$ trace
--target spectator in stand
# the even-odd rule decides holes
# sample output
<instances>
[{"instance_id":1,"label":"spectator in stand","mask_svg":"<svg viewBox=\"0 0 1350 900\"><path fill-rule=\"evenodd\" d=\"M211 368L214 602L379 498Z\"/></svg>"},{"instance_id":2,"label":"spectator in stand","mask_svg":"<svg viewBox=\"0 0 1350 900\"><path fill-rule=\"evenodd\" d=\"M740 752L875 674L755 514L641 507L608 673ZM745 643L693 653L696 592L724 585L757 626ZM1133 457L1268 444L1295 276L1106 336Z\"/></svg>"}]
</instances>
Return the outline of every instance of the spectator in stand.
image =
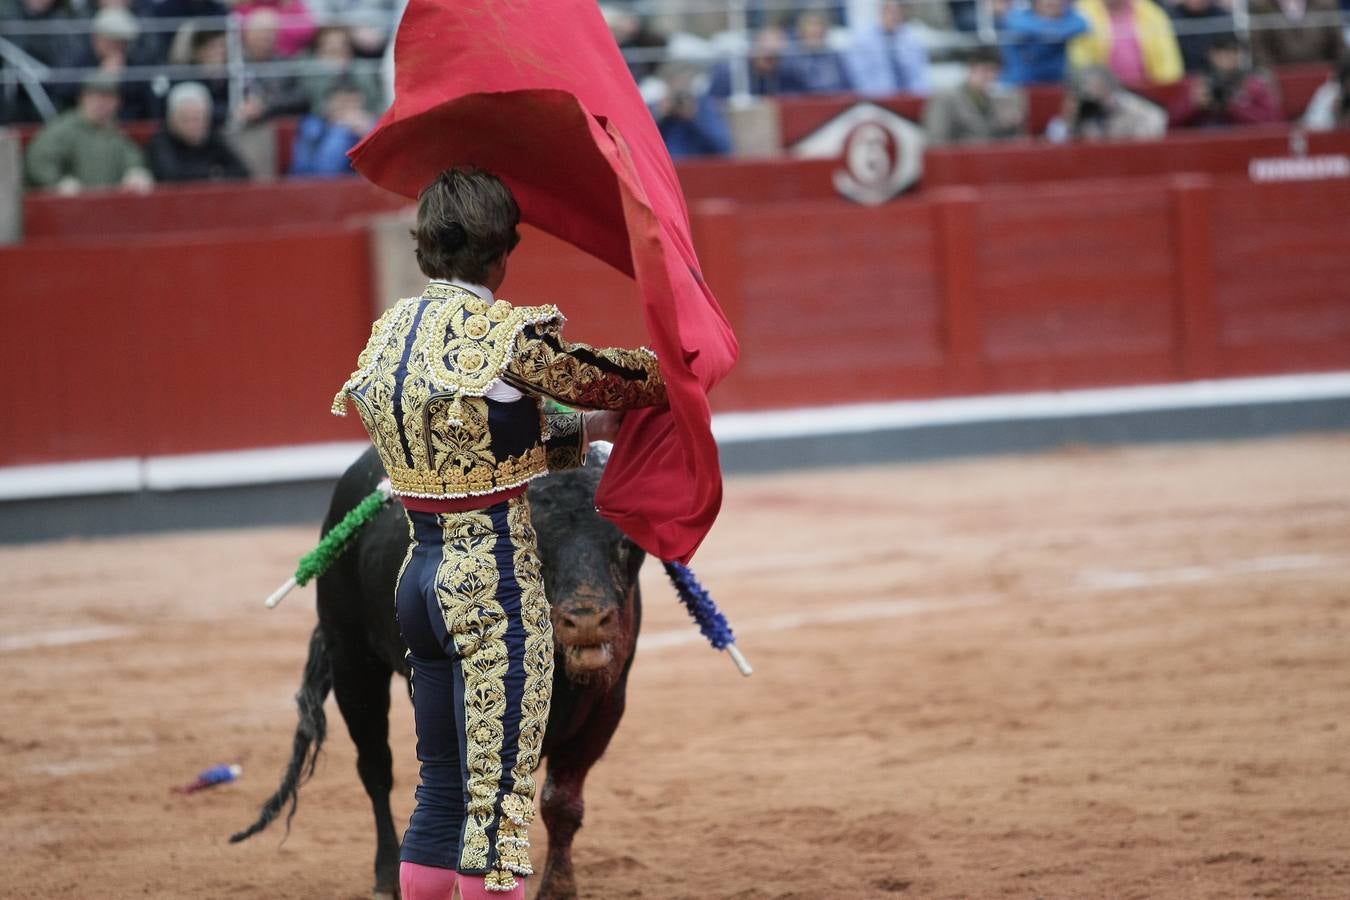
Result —
<instances>
[{"instance_id":1,"label":"spectator in stand","mask_svg":"<svg viewBox=\"0 0 1350 900\"><path fill-rule=\"evenodd\" d=\"M1068 41L1090 31L1089 23L1064 0L1033 0L1032 6L1014 8L1002 19L1005 67L1003 77L1005 83L1014 85L1059 84L1065 80L1067 48Z\"/></svg>"},{"instance_id":2,"label":"spectator in stand","mask_svg":"<svg viewBox=\"0 0 1350 900\"><path fill-rule=\"evenodd\" d=\"M761 29L756 33L749 60L749 92L757 96L766 96L805 93L806 87L797 71L784 63L789 47L789 38L782 28L770 26ZM716 97L724 98L732 95L733 83L731 69L732 61L722 61L714 71L709 92Z\"/></svg>"},{"instance_id":3,"label":"spectator in stand","mask_svg":"<svg viewBox=\"0 0 1350 900\"><path fill-rule=\"evenodd\" d=\"M147 151L151 171L158 182L171 182L249 178L248 170L231 147L214 129L212 118L212 97L206 86L195 82L184 82L174 86L168 94L166 119L163 127L150 141Z\"/></svg>"},{"instance_id":4,"label":"spectator in stand","mask_svg":"<svg viewBox=\"0 0 1350 900\"><path fill-rule=\"evenodd\" d=\"M1277 122L1281 116L1280 104L1274 83L1264 72L1254 71L1245 64L1242 46L1236 36L1229 34L1216 37L1209 48L1209 69L1207 73L1192 77L1183 92L1174 101L1171 108L1171 122L1179 126L1216 127Z\"/></svg>"},{"instance_id":5,"label":"spectator in stand","mask_svg":"<svg viewBox=\"0 0 1350 900\"><path fill-rule=\"evenodd\" d=\"M652 113L671 156L676 159L693 157L727 155L732 149L731 132L717 102L707 92L699 91L696 82L697 70L686 64L669 64L663 71L662 83L657 90L652 90L651 107Z\"/></svg>"},{"instance_id":6,"label":"spectator in stand","mask_svg":"<svg viewBox=\"0 0 1350 900\"><path fill-rule=\"evenodd\" d=\"M758 29L771 25L785 26L795 19L796 14L807 8L823 10L831 24L842 22L844 18L846 0L839 2L829 2L829 0L747 0L747 22L751 28ZM720 0L713 5L727 6L726 0Z\"/></svg>"},{"instance_id":7,"label":"spectator in stand","mask_svg":"<svg viewBox=\"0 0 1350 900\"><path fill-rule=\"evenodd\" d=\"M14 21L22 25L50 25L52 30L31 32L23 31L6 32L5 37L26 53L46 65L55 67L67 65L79 52L77 24L68 0L0 0L0 22Z\"/></svg>"},{"instance_id":8,"label":"spectator in stand","mask_svg":"<svg viewBox=\"0 0 1350 900\"><path fill-rule=\"evenodd\" d=\"M268 27L276 31L274 43L274 54L281 58L289 58L297 55L309 47L317 29L312 15L304 0L243 0L235 5L234 12L242 18L244 30L248 30L252 18L261 14L269 14Z\"/></svg>"},{"instance_id":9,"label":"spectator in stand","mask_svg":"<svg viewBox=\"0 0 1350 900\"><path fill-rule=\"evenodd\" d=\"M1169 11L1174 21L1185 70L1188 74L1205 71L1208 66L1208 52L1210 44L1217 35L1233 32L1233 22L1229 10L1218 0L1179 0Z\"/></svg>"},{"instance_id":10,"label":"spectator in stand","mask_svg":"<svg viewBox=\"0 0 1350 900\"><path fill-rule=\"evenodd\" d=\"M133 49L140 31L136 18L125 9L111 7L99 11L91 22L88 43L73 63L73 67L97 70L117 80L120 86L120 116L125 121L149 120L157 117L158 107L149 82L141 78L127 78L123 72L130 66L152 65L156 60L141 58Z\"/></svg>"},{"instance_id":11,"label":"spectator in stand","mask_svg":"<svg viewBox=\"0 0 1350 900\"><path fill-rule=\"evenodd\" d=\"M959 31L968 34L972 34L979 30L978 0L948 0L949 14L955 28Z\"/></svg>"},{"instance_id":12,"label":"spectator in stand","mask_svg":"<svg viewBox=\"0 0 1350 900\"><path fill-rule=\"evenodd\" d=\"M40 131L28 149L25 165L28 182L34 187L53 189L60 193L72 195L84 189L120 186L126 190L143 193L152 189L153 179L145 166L141 150L118 129L116 123L119 101L119 83L115 76L100 72L86 81L80 94L77 107L56 118Z\"/></svg>"},{"instance_id":13,"label":"spectator in stand","mask_svg":"<svg viewBox=\"0 0 1350 900\"><path fill-rule=\"evenodd\" d=\"M666 48L667 40L663 35L651 28L649 22L631 10L612 5L602 6L602 12L619 48L624 54L628 67L636 82L640 84L646 79L656 75L662 64L659 52Z\"/></svg>"},{"instance_id":14,"label":"spectator in stand","mask_svg":"<svg viewBox=\"0 0 1350 900\"><path fill-rule=\"evenodd\" d=\"M1280 66L1304 63L1335 63L1345 50L1345 39L1342 29L1344 20L1336 0L1249 0L1248 11L1251 18L1251 37L1254 65L1269 69Z\"/></svg>"},{"instance_id":15,"label":"spectator in stand","mask_svg":"<svg viewBox=\"0 0 1350 900\"><path fill-rule=\"evenodd\" d=\"M309 0L311 12L322 22L342 23L349 29L351 39L357 55L363 58L379 58L385 50L406 0Z\"/></svg>"},{"instance_id":16,"label":"spectator in stand","mask_svg":"<svg viewBox=\"0 0 1350 900\"><path fill-rule=\"evenodd\" d=\"M1024 93L1019 89L999 84L1001 58L997 48L979 47L967 54L967 73L962 83L954 87L936 92L925 105L922 123L929 142L936 145L988 141L1018 137L1026 134L1027 103Z\"/></svg>"},{"instance_id":17,"label":"spectator in stand","mask_svg":"<svg viewBox=\"0 0 1350 900\"><path fill-rule=\"evenodd\" d=\"M1113 73L1103 65L1084 68L1071 72L1062 115L1051 122L1047 130L1047 137L1052 141L1149 140L1165 136L1168 116L1163 109L1151 102L1121 88Z\"/></svg>"},{"instance_id":18,"label":"spectator in stand","mask_svg":"<svg viewBox=\"0 0 1350 900\"><path fill-rule=\"evenodd\" d=\"M931 92L928 53L912 28L908 26L905 6L898 0L885 0L879 8L880 22L855 33L845 60L854 89L867 97L881 97L899 93L926 96Z\"/></svg>"},{"instance_id":19,"label":"spectator in stand","mask_svg":"<svg viewBox=\"0 0 1350 900\"><path fill-rule=\"evenodd\" d=\"M347 154L374 125L376 116L366 106L365 95L358 83L348 77L337 81L331 86L325 102L323 115L309 114L300 121L293 146L291 175L325 177L349 175L352 171Z\"/></svg>"},{"instance_id":20,"label":"spectator in stand","mask_svg":"<svg viewBox=\"0 0 1350 900\"><path fill-rule=\"evenodd\" d=\"M371 110L383 110L386 105L383 98L383 87L380 77L374 72L352 72L352 65L356 58L351 30L343 25L321 27L316 35L314 47L314 61L320 65L319 70L305 76L304 80L310 99L310 112L321 113L326 98L332 85L343 77L354 81L361 89L365 97L366 107Z\"/></svg>"},{"instance_id":21,"label":"spectator in stand","mask_svg":"<svg viewBox=\"0 0 1350 900\"><path fill-rule=\"evenodd\" d=\"M149 16L162 19L200 19L205 18L224 19L228 14L228 8L219 0L151 0ZM194 32L203 30L200 25L184 24L175 31L160 32L147 36L158 44L158 58L173 61L176 54L180 60L185 60L188 54L185 48ZM224 29L224 21L211 26L218 29ZM180 46L180 40L185 43Z\"/></svg>"},{"instance_id":22,"label":"spectator in stand","mask_svg":"<svg viewBox=\"0 0 1350 900\"><path fill-rule=\"evenodd\" d=\"M1077 0L1077 10L1090 24L1092 31L1073 40L1069 47L1069 64L1075 68L1105 64L1125 86L1175 83L1181 79L1184 71L1178 43L1168 15L1151 0Z\"/></svg>"},{"instance_id":23,"label":"spectator in stand","mask_svg":"<svg viewBox=\"0 0 1350 900\"><path fill-rule=\"evenodd\" d=\"M1312 98L1302 120L1303 126L1310 131L1325 131L1339 128L1344 129L1350 128L1350 55L1341 61L1332 77L1318 89Z\"/></svg>"},{"instance_id":24,"label":"spectator in stand","mask_svg":"<svg viewBox=\"0 0 1350 900\"><path fill-rule=\"evenodd\" d=\"M168 61L174 65L191 65L200 67L197 82L203 85L210 94L213 119L217 126L225 124L229 110L229 91L227 38L225 32L202 28L193 23L187 23L175 34Z\"/></svg>"},{"instance_id":25,"label":"spectator in stand","mask_svg":"<svg viewBox=\"0 0 1350 900\"><path fill-rule=\"evenodd\" d=\"M156 17L171 19L210 18L225 18L229 13L229 7L221 0L150 0L150 5Z\"/></svg>"},{"instance_id":26,"label":"spectator in stand","mask_svg":"<svg viewBox=\"0 0 1350 900\"><path fill-rule=\"evenodd\" d=\"M19 32L10 33L0 22L0 31L4 31L4 37L25 53L48 67L71 66L80 53L80 40L74 30L73 16L66 0L0 0L0 20L13 20L26 25L49 25L53 30L39 33ZM4 114L0 118L0 122L41 122L41 116L31 103L25 91L18 90L4 98ZM54 102L60 102L59 92L52 98ZM64 26L71 23L71 30L67 31Z\"/></svg>"},{"instance_id":27,"label":"spectator in stand","mask_svg":"<svg viewBox=\"0 0 1350 900\"><path fill-rule=\"evenodd\" d=\"M156 12L153 0L85 0L84 4L91 19L103 11L112 9L121 10L131 14L138 24L138 34L129 50L130 56L142 61L142 64L154 64L163 62L165 58L165 44L158 32L146 34L146 29L140 27L140 23L155 16Z\"/></svg>"},{"instance_id":28,"label":"spectator in stand","mask_svg":"<svg viewBox=\"0 0 1350 900\"><path fill-rule=\"evenodd\" d=\"M301 80L293 75L275 75L255 69L248 72L243 99L234 112L237 123L247 126L278 116L303 114L309 107L309 97ZM279 38L279 15L271 9L259 9L244 20L241 37L246 67L280 61L277 45Z\"/></svg>"},{"instance_id":29,"label":"spectator in stand","mask_svg":"<svg viewBox=\"0 0 1350 900\"><path fill-rule=\"evenodd\" d=\"M810 8L799 13L795 25L795 42L786 61L785 65L795 72L797 79L807 93L847 93L852 86L842 58L829 44L830 16L820 8Z\"/></svg>"}]
</instances>

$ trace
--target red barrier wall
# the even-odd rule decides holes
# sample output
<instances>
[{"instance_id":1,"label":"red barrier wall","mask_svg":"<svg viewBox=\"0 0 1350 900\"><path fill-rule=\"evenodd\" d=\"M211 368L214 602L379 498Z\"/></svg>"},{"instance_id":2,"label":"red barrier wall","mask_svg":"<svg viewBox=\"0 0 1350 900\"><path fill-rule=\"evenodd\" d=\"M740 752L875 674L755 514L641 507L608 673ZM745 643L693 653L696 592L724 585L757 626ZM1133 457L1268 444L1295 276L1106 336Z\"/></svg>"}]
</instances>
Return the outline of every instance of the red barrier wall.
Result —
<instances>
[{"instance_id":1,"label":"red barrier wall","mask_svg":"<svg viewBox=\"0 0 1350 900\"><path fill-rule=\"evenodd\" d=\"M1219 374L1350 367L1350 179L1337 181L1253 186L1221 183L1209 198L1200 193L1198 205L1209 208L1212 230L1215 369Z\"/></svg>"},{"instance_id":2,"label":"red barrier wall","mask_svg":"<svg viewBox=\"0 0 1350 900\"><path fill-rule=\"evenodd\" d=\"M1350 181L1256 185L1236 179L1182 176L990 189L951 189L872 209L843 209L825 202L782 203L771 207L723 207L718 241L699 241L709 283L723 301L741 339L743 360L714 398L716 408L754 408L969 393L1073 388L1350 367L1350 237ZM703 234L710 229L707 211L695 210Z\"/></svg>"},{"instance_id":3,"label":"red barrier wall","mask_svg":"<svg viewBox=\"0 0 1350 900\"><path fill-rule=\"evenodd\" d=\"M694 198L724 191L734 199L691 200L693 233L708 278L742 339L742 362L712 399L719 410L1128 383L1350 367L1350 179L1257 185L1237 175L1251 155L1279 154L1287 140L1280 134L1063 149L1096 161L1102 171L1146 171L1168 157L1210 162L1217 173L933 187L877 208L854 207L823 190L833 164L744 164L740 169L687 167L681 172ZM0 429L0 465L301 443L361 435L356 422L331 419L326 407L366 338L373 305L369 238L355 217L399 202L354 183L184 189L137 197L33 198L29 211L46 236L0 251L0 377L12 392ZM512 263L506 294L518 303L558 302L573 319L570 335L597 343L639 343L644 333L633 287L624 277L556 240L531 231ZM991 148L952 152L952 169L992 178ZM1341 134L1312 148L1350 150L1350 135Z\"/></svg>"},{"instance_id":4,"label":"red barrier wall","mask_svg":"<svg viewBox=\"0 0 1350 900\"><path fill-rule=\"evenodd\" d=\"M2 464L228 449L360 437L362 430L328 416L326 406L348 371L369 328L368 296L371 277L365 229L338 227L192 238L146 237L100 241L43 242L0 251L1 311L7 327L0 331L0 368L8 388L0 455Z\"/></svg>"},{"instance_id":5,"label":"red barrier wall","mask_svg":"<svg viewBox=\"0 0 1350 900\"><path fill-rule=\"evenodd\" d=\"M409 201L355 177L320 181L296 180L265 183L166 185L143 197L132 197L117 191L89 192L73 199L48 193L31 193L24 198L24 231L27 241L122 235L174 234L217 229L231 230L341 222L356 217L404 208Z\"/></svg>"}]
</instances>

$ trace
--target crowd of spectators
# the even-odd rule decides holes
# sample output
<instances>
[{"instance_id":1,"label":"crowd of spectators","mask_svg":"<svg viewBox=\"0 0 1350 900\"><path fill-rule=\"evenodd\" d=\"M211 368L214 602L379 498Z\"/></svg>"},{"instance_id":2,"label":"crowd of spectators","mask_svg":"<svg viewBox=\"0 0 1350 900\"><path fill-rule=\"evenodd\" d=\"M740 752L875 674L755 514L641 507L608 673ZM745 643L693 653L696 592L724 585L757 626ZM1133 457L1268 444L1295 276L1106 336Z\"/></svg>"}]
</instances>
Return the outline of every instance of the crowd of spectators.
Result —
<instances>
[{"instance_id":1,"label":"crowd of spectators","mask_svg":"<svg viewBox=\"0 0 1350 900\"><path fill-rule=\"evenodd\" d=\"M84 187L121 187L144 191L155 181L250 178L250 160L236 149L279 117L298 118L288 175L338 175L351 172L344 154L371 126L387 103L380 68L401 0L87 0L0 0L0 57L4 78L0 83L0 124L43 125L26 153L25 172L29 184L72 193ZM125 137L118 122L161 122L161 128L142 150ZM237 37L237 59L231 60L231 41ZM25 86L36 77L36 92Z\"/></svg>"},{"instance_id":2,"label":"crowd of spectators","mask_svg":"<svg viewBox=\"0 0 1350 900\"><path fill-rule=\"evenodd\" d=\"M1250 46L1238 38L1232 0L983 0L968 7L950 0L937 18L924 0L855 0L837 6L811 5L779 15L760 14L746 49L747 65L725 58L692 75L687 64L662 68L651 62L660 46L659 31L630 12L618 37L621 47L642 49L632 67L676 156L716 154L727 146L726 105L705 105L700 98L846 93L878 98L900 93L927 97L923 117L929 142L937 144L998 140L1028 135L1026 87L1062 84L1066 102L1044 136L1053 141L1157 138L1171 128L1213 127L1278 121L1283 113L1273 68L1308 63L1336 64L1346 56L1347 17L1334 0L1247 0ZM1308 122L1342 121L1324 110L1343 111L1344 103L1328 99L1344 80L1331 79ZM1161 105L1140 95L1139 91L1177 84L1173 101ZM962 30L977 31L982 9L991 31L951 39Z\"/></svg>"},{"instance_id":3,"label":"crowd of spectators","mask_svg":"<svg viewBox=\"0 0 1350 900\"><path fill-rule=\"evenodd\" d=\"M747 19L703 22L703 34L686 32L691 14L647 15L659 2L603 6L605 17L674 157L721 155L733 150L727 112L749 96L855 94L874 99L903 93L927 98L922 122L932 144L1006 139L1028 134L1026 87L1063 84L1065 104L1045 134L1049 140L1145 139L1175 127L1216 127L1277 120L1282 109L1272 68L1297 63L1337 63L1347 57L1344 0L1246 0L1238 18L1250 23L1250 44L1237 39L1233 0L844 0L829 4L800 0L750 0ZM296 120L288 174L327 177L351 172L344 153L367 132L388 101L378 69L404 0L0 0L0 51L10 75L0 82L0 124L47 122L31 145L25 170L30 184L70 192L94 186L144 190L154 181L248 178L247 134L282 116ZM1344 62L1307 110L1307 127L1343 127L1350 122ZM163 126L143 152L118 132L118 121L161 121ZM15 74L26 60L44 68L45 103L37 102ZM1165 108L1139 95L1139 89L1180 83Z\"/></svg>"}]
</instances>

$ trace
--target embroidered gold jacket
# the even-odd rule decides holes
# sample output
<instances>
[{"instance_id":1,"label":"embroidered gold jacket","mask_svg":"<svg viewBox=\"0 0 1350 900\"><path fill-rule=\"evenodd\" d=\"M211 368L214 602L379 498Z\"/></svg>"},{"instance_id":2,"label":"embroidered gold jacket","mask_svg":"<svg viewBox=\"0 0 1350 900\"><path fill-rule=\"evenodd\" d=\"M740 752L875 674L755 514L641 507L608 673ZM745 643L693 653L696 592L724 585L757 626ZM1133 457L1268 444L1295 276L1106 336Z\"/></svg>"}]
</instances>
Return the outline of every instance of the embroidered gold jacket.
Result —
<instances>
[{"instance_id":1,"label":"embroidered gold jacket","mask_svg":"<svg viewBox=\"0 0 1350 900\"><path fill-rule=\"evenodd\" d=\"M584 408L625 409L665 403L666 396L656 357L650 350L598 349L562 338L563 317L555 306L515 307L501 299L491 303L462 288L433 281L419 297L398 301L375 322L368 344L358 358L356 370L334 398L332 412L344 416L349 398L359 413L388 472L395 493L406 496L447 499L483 495L517 487L548 471L582 464L584 436L580 414L544 415L541 397ZM494 386L503 383L525 394L523 400L503 401L487 396Z\"/></svg>"}]
</instances>

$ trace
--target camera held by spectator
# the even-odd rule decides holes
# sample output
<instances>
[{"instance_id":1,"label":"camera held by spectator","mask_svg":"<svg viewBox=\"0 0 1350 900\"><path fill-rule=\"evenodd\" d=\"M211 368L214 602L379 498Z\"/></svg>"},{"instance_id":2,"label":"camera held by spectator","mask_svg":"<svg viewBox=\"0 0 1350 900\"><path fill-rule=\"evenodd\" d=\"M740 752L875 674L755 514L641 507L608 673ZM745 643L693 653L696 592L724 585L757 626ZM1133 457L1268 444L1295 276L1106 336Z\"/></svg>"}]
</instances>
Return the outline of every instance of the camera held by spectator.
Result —
<instances>
[{"instance_id":1,"label":"camera held by spectator","mask_svg":"<svg viewBox=\"0 0 1350 900\"><path fill-rule=\"evenodd\" d=\"M1105 66L1091 66L1072 71L1061 116L1049 123L1046 135L1052 141L1140 140L1161 138L1166 132L1167 114L1160 107L1122 88L1114 74Z\"/></svg>"},{"instance_id":2,"label":"camera held by spectator","mask_svg":"<svg viewBox=\"0 0 1350 900\"><path fill-rule=\"evenodd\" d=\"M368 108L365 94L358 81L345 75L332 84L324 101L323 113L305 116L299 124L293 148L291 175L336 176L353 174L347 154L374 125L376 115Z\"/></svg>"},{"instance_id":3,"label":"camera held by spectator","mask_svg":"<svg viewBox=\"0 0 1350 900\"><path fill-rule=\"evenodd\" d=\"M1242 43L1232 33L1216 36L1208 49L1209 67L1205 74L1190 78L1185 89L1171 105L1171 120L1175 125L1209 127L1277 122L1280 118L1281 112L1275 84L1265 73L1251 69L1245 61Z\"/></svg>"},{"instance_id":4,"label":"camera held by spectator","mask_svg":"<svg viewBox=\"0 0 1350 900\"><path fill-rule=\"evenodd\" d=\"M716 100L701 88L702 74L697 68L687 63L672 63L663 68L659 77L644 82L644 96L672 157L679 158L699 156L722 155L730 152L732 145L730 129Z\"/></svg>"}]
</instances>

